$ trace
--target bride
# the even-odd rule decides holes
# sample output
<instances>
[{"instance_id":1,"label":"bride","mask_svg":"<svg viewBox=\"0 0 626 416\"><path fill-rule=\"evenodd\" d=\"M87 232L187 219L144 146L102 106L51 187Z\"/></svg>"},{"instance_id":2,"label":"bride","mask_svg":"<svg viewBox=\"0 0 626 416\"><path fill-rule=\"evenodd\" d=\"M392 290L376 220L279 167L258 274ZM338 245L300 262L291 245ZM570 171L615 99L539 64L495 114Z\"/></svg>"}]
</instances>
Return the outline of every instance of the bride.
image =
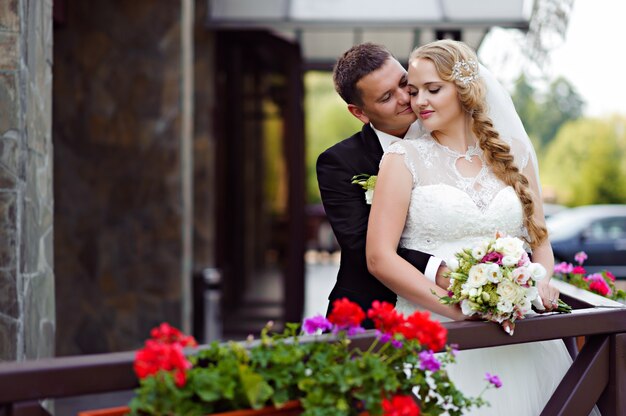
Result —
<instances>
[{"instance_id":1,"label":"bride","mask_svg":"<svg viewBox=\"0 0 626 416\"><path fill-rule=\"evenodd\" d=\"M435 317L444 320L461 320L466 318L457 307L440 304L430 290L445 296L446 279L432 282L395 253L398 246L430 253L441 258L451 258L456 251L500 233L525 239L532 252L532 261L541 263L551 276L554 260L545 225L541 202L535 153L507 94L499 92L497 81L482 79L475 53L462 42L443 40L422 46L412 53L409 62L408 80L412 108L428 133L419 138L398 141L387 150L381 163L369 221L366 247L368 267L371 273L398 294L397 309L407 315L418 309L430 310ZM448 368L450 376L460 390L469 395L478 395L482 386L480 380L486 372L498 375L504 384L500 390L488 390L484 397L492 404L471 414L538 416L573 361L561 340L539 342L462 351L457 358L457 364ZM546 311L555 308L559 293L545 278L538 286ZM512 336L513 328L505 324L505 328ZM487 115L493 114L494 122Z\"/></svg>"}]
</instances>

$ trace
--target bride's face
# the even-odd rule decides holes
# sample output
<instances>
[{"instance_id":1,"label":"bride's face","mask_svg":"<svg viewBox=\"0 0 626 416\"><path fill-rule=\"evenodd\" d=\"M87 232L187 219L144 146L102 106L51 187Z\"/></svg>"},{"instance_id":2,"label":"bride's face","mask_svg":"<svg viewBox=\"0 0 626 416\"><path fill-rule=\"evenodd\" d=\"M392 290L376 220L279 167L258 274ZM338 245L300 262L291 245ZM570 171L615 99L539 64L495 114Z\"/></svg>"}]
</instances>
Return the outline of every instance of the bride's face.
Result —
<instances>
[{"instance_id":1,"label":"bride's face","mask_svg":"<svg viewBox=\"0 0 626 416\"><path fill-rule=\"evenodd\" d=\"M438 74L432 61L428 59L416 59L410 63L408 74L409 93L411 97L411 107L425 128L430 131L437 131L448 128L464 120L464 113L458 98L457 89L454 83L442 80Z\"/></svg>"}]
</instances>

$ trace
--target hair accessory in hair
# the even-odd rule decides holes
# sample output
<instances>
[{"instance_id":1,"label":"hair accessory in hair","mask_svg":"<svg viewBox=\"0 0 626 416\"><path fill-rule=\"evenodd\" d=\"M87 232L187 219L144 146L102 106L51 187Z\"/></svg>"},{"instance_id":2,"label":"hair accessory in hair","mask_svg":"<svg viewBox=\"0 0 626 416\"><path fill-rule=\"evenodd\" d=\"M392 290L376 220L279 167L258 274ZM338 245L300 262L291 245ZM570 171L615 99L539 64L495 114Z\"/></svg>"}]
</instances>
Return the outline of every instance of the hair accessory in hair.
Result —
<instances>
[{"instance_id":1,"label":"hair accessory in hair","mask_svg":"<svg viewBox=\"0 0 626 416\"><path fill-rule=\"evenodd\" d=\"M472 60L460 60L455 63L453 67L452 72L453 78L459 81L465 85L475 80L478 76L478 65L476 61Z\"/></svg>"}]
</instances>

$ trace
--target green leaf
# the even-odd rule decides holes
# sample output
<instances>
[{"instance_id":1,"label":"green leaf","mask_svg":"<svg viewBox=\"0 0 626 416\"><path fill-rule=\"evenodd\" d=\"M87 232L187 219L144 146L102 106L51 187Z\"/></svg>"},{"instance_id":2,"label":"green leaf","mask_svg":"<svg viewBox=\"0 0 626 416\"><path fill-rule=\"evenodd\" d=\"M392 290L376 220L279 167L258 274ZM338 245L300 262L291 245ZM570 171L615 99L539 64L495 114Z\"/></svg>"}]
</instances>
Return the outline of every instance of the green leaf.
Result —
<instances>
[{"instance_id":1,"label":"green leaf","mask_svg":"<svg viewBox=\"0 0 626 416\"><path fill-rule=\"evenodd\" d=\"M252 371L248 366L240 365L239 368L241 383L246 396L252 408L257 409L263 407L267 401L272 395L274 390L272 388L260 375Z\"/></svg>"}]
</instances>

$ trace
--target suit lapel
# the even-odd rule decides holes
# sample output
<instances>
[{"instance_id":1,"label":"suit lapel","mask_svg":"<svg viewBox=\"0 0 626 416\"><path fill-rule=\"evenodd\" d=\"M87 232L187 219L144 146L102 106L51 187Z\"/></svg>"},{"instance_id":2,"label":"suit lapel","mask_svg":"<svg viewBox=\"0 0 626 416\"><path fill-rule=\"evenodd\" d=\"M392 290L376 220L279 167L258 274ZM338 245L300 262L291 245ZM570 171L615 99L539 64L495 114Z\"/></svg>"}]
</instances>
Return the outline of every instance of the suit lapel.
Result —
<instances>
[{"instance_id":1,"label":"suit lapel","mask_svg":"<svg viewBox=\"0 0 626 416\"><path fill-rule=\"evenodd\" d=\"M366 154L365 160L368 166L367 167L368 172L363 173L375 174L378 172L379 164L383 154L383 150L379 140L375 132L368 123L362 127L361 136L362 144Z\"/></svg>"}]
</instances>

